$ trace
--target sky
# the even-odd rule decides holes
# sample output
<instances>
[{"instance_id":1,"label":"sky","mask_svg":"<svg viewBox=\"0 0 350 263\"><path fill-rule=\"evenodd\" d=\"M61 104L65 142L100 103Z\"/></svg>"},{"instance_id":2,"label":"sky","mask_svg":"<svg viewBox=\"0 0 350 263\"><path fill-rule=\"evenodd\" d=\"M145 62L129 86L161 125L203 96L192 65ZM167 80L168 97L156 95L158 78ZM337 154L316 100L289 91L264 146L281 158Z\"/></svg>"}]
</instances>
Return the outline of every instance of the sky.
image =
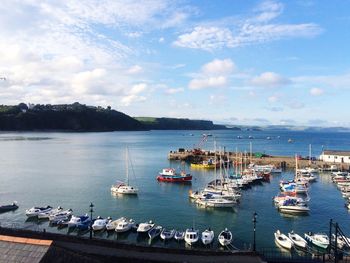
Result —
<instances>
[{"instance_id":1,"label":"sky","mask_svg":"<svg viewBox=\"0 0 350 263\"><path fill-rule=\"evenodd\" d=\"M350 112L349 108L350 88L350 0L319 1L307 0L284 1L224 0L216 1L156 0L142 1L128 0L66 0L3 0L0 7L0 104L38 103L43 104L58 104L78 102L89 105L111 107L132 116L170 117L212 120L216 123L239 125L280 125L339 126L350 127Z\"/></svg>"}]
</instances>

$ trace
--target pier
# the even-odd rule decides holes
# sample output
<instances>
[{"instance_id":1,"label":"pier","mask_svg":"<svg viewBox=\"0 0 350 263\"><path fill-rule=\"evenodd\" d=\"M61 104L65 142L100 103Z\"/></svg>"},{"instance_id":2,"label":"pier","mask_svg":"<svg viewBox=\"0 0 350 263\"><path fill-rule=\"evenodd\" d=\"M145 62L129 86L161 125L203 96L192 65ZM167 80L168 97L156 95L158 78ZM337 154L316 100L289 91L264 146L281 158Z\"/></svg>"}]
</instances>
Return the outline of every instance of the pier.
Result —
<instances>
[{"instance_id":1,"label":"pier","mask_svg":"<svg viewBox=\"0 0 350 263\"><path fill-rule=\"evenodd\" d=\"M191 162L201 161L215 158L215 156L222 156L226 161L227 159L234 164L247 164L252 163L260 165L264 165L271 164L284 169L295 169L295 156L273 156L265 154L258 153L236 152L213 151L209 151L194 149L184 149L180 148L180 149L173 151L168 152L168 160L177 160ZM350 164L344 163L335 163L325 162L321 160L309 160L298 156L298 164L299 168L308 166L322 170L330 170L332 165L336 165L338 170L346 171L350 171Z\"/></svg>"}]
</instances>

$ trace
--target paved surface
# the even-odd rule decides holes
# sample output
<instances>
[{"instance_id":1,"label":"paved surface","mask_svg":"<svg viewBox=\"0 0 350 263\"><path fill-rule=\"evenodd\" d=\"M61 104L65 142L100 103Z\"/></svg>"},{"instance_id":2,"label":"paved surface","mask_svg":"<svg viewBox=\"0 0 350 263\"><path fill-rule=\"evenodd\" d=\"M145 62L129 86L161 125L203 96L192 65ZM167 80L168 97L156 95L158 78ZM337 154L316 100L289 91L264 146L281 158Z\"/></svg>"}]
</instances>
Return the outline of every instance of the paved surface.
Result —
<instances>
[{"instance_id":1,"label":"paved surface","mask_svg":"<svg viewBox=\"0 0 350 263\"><path fill-rule=\"evenodd\" d=\"M52 242L53 241L47 240L33 239L27 238L23 238L7 236L0 235L0 262L3 263L21 262L36 263L41 261L41 260L48 250Z\"/></svg>"}]
</instances>

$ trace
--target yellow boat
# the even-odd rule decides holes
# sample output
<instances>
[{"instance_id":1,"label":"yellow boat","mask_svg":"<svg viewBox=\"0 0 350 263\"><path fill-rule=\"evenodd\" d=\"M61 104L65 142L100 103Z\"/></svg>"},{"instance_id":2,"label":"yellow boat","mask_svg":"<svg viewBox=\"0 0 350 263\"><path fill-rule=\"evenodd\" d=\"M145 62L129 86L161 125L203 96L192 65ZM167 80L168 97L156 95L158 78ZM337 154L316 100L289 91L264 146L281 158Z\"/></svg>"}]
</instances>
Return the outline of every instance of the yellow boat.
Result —
<instances>
[{"instance_id":1,"label":"yellow boat","mask_svg":"<svg viewBox=\"0 0 350 263\"><path fill-rule=\"evenodd\" d=\"M203 161L200 163L191 163L191 168L210 169L214 169L215 168L217 164L213 162L214 161L210 159L207 161Z\"/></svg>"}]
</instances>

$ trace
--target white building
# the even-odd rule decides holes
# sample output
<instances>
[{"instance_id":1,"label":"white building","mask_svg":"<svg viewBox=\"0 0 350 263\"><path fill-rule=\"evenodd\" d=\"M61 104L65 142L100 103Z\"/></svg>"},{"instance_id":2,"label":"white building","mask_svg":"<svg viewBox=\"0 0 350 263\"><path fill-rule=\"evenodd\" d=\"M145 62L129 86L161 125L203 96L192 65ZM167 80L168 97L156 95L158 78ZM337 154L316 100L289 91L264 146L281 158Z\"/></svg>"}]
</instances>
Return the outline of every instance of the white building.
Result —
<instances>
[{"instance_id":1,"label":"white building","mask_svg":"<svg viewBox=\"0 0 350 263\"><path fill-rule=\"evenodd\" d=\"M350 164L350 151L346 151L330 150L324 150L320 156L320 160L323 160L324 162L337 163L345 163Z\"/></svg>"}]
</instances>

